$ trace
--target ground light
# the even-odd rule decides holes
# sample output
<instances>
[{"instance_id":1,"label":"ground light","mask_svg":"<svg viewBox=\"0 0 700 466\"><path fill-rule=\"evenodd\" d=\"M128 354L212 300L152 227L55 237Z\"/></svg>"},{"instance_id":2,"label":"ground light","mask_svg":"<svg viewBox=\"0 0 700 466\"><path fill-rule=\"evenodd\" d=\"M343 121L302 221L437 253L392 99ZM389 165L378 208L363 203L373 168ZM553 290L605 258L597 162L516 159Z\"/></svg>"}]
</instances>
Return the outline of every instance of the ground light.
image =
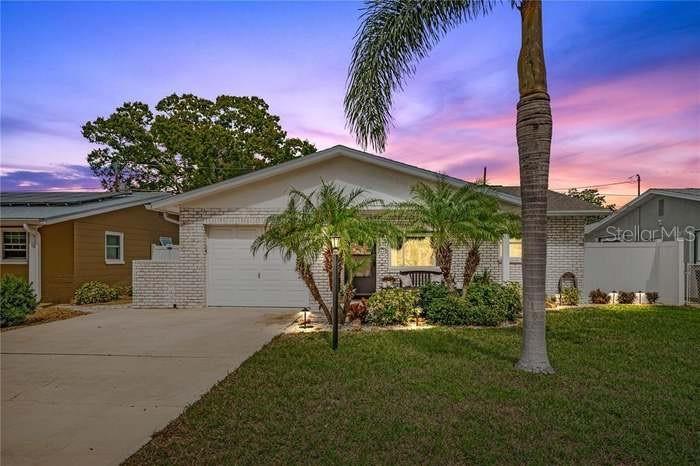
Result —
<instances>
[{"instance_id":1,"label":"ground light","mask_svg":"<svg viewBox=\"0 0 700 466\"><path fill-rule=\"evenodd\" d=\"M338 259L338 255L340 244L340 237L336 236L331 236L332 254L332 294L333 292L332 309L333 330L332 335L332 349L337 351L338 345L339 320L338 313L338 296L339 282Z\"/></svg>"}]
</instances>

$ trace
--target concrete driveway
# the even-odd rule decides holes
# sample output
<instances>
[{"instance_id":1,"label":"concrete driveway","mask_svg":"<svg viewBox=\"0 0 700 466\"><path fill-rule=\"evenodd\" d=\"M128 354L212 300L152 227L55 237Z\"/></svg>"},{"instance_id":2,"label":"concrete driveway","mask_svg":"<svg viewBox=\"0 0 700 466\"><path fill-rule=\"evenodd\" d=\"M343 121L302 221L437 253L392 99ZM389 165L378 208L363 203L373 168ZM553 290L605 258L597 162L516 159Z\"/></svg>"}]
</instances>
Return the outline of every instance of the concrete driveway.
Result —
<instances>
[{"instance_id":1,"label":"concrete driveway","mask_svg":"<svg viewBox=\"0 0 700 466\"><path fill-rule=\"evenodd\" d=\"M92 464L118 464L150 439L151 434L159 430L250 356L283 330L297 314L292 309L266 309L140 310L124 308L6 332L1 334L2 427L2 464L6 466L30 464Z\"/></svg>"}]
</instances>

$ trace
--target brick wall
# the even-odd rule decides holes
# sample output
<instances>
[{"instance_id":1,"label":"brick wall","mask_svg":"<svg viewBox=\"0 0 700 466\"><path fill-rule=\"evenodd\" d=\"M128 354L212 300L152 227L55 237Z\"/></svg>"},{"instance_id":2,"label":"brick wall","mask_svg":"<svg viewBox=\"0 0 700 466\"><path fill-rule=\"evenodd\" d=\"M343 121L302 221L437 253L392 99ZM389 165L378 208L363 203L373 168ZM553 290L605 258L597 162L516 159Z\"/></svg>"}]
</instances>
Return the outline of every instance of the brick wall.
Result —
<instances>
[{"instance_id":1,"label":"brick wall","mask_svg":"<svg viewBox=\"0 0 700 466\"><path fill-rule=\"evenodd\" d=\"M172 308L178 301L177 295L179 294L178 277L179 268L177 262L160 262L148 260L133 260L132 265L133 289L133 305L137 307L163 307Z\"/></svg>"},{"instance_id":2,"label":"brick wall","mask_svg":"<svg viewBox=\"0 0 700 466\"><path fill-rule=\"evenodd\" d=\"M584 226L584 217L550 217L548 221L546 294L551 295L557 293L559 279L564 272L574 272L580 289L583 285L584 246L583 242ZM492 278L497 281L502 281L502 266L500 258L500 243L485 243L480 249L481 259L476 273L490 272ZM398 269L390 267L390 248L386 243L382 243L377 249L377 289L382 287L382 277L390 275L398 277ZM453 254L452 271L458 286L461 286L462 275L467 252L466 248L456 248ZM514 262L511 258L510 267L510 281L522 283L522 267L520 262Z\"/></svg>"},{"instance_id":3,"label":"brick wall","mask_svg":"<svg viewBox=\"0 0 700 466\"><path fill-rule=\"evenodd\" d=\"M134 261L133 272L134 293L133 302L134 307L172 307L173 303L180 307L206 307L206 231L209 226L222 225L263 225L266 218L274 211L249 209L205 209L183 208L180 213L180 259L176 262ZM548 247L546 291L548 295L556 293L559 278L564 272L571 271L576 275L580 288L583 283L583 243L584 219L575 217L550 217L548 224ZM494 279L500 281L502 277L498 242L482 245L478 274L488 269ZM377 248L377 290L382 287L382 278L389 275L398 277L398 270L390 266L390 247L382 241ZM331 295L321 257L312 268L318 287L324 299L330 306ZM459 283L467 251L458 247L453 256L453 272ZM510 262L510 280L521 282L521 267L519 263ZM317 312L318 306L309 294L309 309Z\"/></svg>"}]
</instances>

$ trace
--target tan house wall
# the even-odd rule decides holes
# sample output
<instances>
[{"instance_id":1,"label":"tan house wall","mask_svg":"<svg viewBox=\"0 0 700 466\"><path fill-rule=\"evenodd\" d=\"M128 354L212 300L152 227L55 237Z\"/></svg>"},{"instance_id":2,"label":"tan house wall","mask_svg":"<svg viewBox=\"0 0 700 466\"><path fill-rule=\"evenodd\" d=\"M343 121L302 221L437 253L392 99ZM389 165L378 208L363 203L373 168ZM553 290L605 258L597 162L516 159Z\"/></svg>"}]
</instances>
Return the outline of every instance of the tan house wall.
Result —
<instances>
[{"instance_id":1,"label":"tan house wall","mask_svg":"<svg viewBox=\"0 0 700 466\"><path fill-rule=\"evenodd\" d=\"M66 303L72 300L75 289L85 281L98 280L113 285L130 285L132 276L132 260L151 258L151 244L158 243L159 236L170 236L177 245L179 241L178 226L163 219L160 213L148 210L142 205L98 215L44 226L39 229L42 243L41 252L42 293L41 302ZM124 236L124 264L105 264L105 231L121 232ZM13 274L28 279L28 265L2 263L0 267L0 275Z\"/></svg>"},{"instance_id":2,"label":"tan house wall","mask_svg":"<svg viewBox=\"0 0 700 466\"><path fill-rule=\"evenodd\" d=\"M169 236L178 244L178 226L164 220L160 213L147 210L144 206L139 206L80 219L73 222L75 259L74 288L87 281L98 280L113 285L131 285L132 261L139 259L149 259L151 255L151 244L158 242L160 236ZM124 264L106 264L105 259L105 234L108 231L124 233Z\"/></svg>"},{"instance_id":3,"label":"tan house wall","mask_svg":"<svg viewBox=\"0 0 700 466\"><path fill-rule=\"evenodd\" d=\"M69 302L72 297L74 289L74 255L73 222L69 221L42 227L40 231L42 242L41 248L42 292L42 302Z\"/></svg>"},{"instance_id":4,"label":"tan house wall","mask_svg":"<svg viewBox=\"0 0 700 466\"><path fill-rule=\"evenodd\" d=\"M26 263L20 264L2 263L0 266L0 276L9 275L14 275L26 279L24 280L28 279L28 266Z\"/></svg>"}]
</instances>

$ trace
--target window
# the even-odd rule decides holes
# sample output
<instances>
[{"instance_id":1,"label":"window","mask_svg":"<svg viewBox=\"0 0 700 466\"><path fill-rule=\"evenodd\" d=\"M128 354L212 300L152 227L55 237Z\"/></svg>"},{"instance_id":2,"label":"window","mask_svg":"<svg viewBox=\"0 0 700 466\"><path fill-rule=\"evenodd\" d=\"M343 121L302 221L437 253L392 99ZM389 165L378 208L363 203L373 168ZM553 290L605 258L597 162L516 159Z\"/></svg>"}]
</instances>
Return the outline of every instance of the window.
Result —
<instances>
[{"instance_id":1,"label":"window","mask_svg":"<svg viewBox=\"0 0 700 466\"><path fill-rule=\"evenodd\" d=\"M27 257L27 234L23 231L2 231L2 260L21 262L26 261Z\"/></svg>"},{"instance_id":2,"label":"window","mask_svg":"<svg viewBox=\"0 0 700 466\"><path fill-rule=\"evenodd\" d=\"M400 249L391 249L391 267L417 267L424 266L428 267L435 266L435 255L430 243L430 238L425 237L421 238L411 238L406 240Z\"/></svg>"},{"instance_id":3,"label":"window","mask_svg":"<svg viewBox=\"0 0 700 466\"><path fill-rule=\"evenodd\" d=\"M659 199L658 202L658 216L660 217L664 216L664 203L665 205L664 199Z\"/></svg>"},{"instance_id":4,"label":"window","mask_svg":"<svg viewBox=\"0 0 700 466\"><path fill-rule=\"evenodd\" d=\"M108 232L105 233L105 262L108 264L124 264L123 233L117 232Z\"/></svg>"},{"instance_id":5,"label":"window","mask_svg":"<svg viewBox=\"0 0 700 466\"><path fill-rule=\"evenodd\" d=\"M512 262L520 262L522 259L522 239L517 239L509 238L509 260ZM502 246L499 250L499 253L502 257L502 250L503 252Z\"/></svg>"}]
</instances>

